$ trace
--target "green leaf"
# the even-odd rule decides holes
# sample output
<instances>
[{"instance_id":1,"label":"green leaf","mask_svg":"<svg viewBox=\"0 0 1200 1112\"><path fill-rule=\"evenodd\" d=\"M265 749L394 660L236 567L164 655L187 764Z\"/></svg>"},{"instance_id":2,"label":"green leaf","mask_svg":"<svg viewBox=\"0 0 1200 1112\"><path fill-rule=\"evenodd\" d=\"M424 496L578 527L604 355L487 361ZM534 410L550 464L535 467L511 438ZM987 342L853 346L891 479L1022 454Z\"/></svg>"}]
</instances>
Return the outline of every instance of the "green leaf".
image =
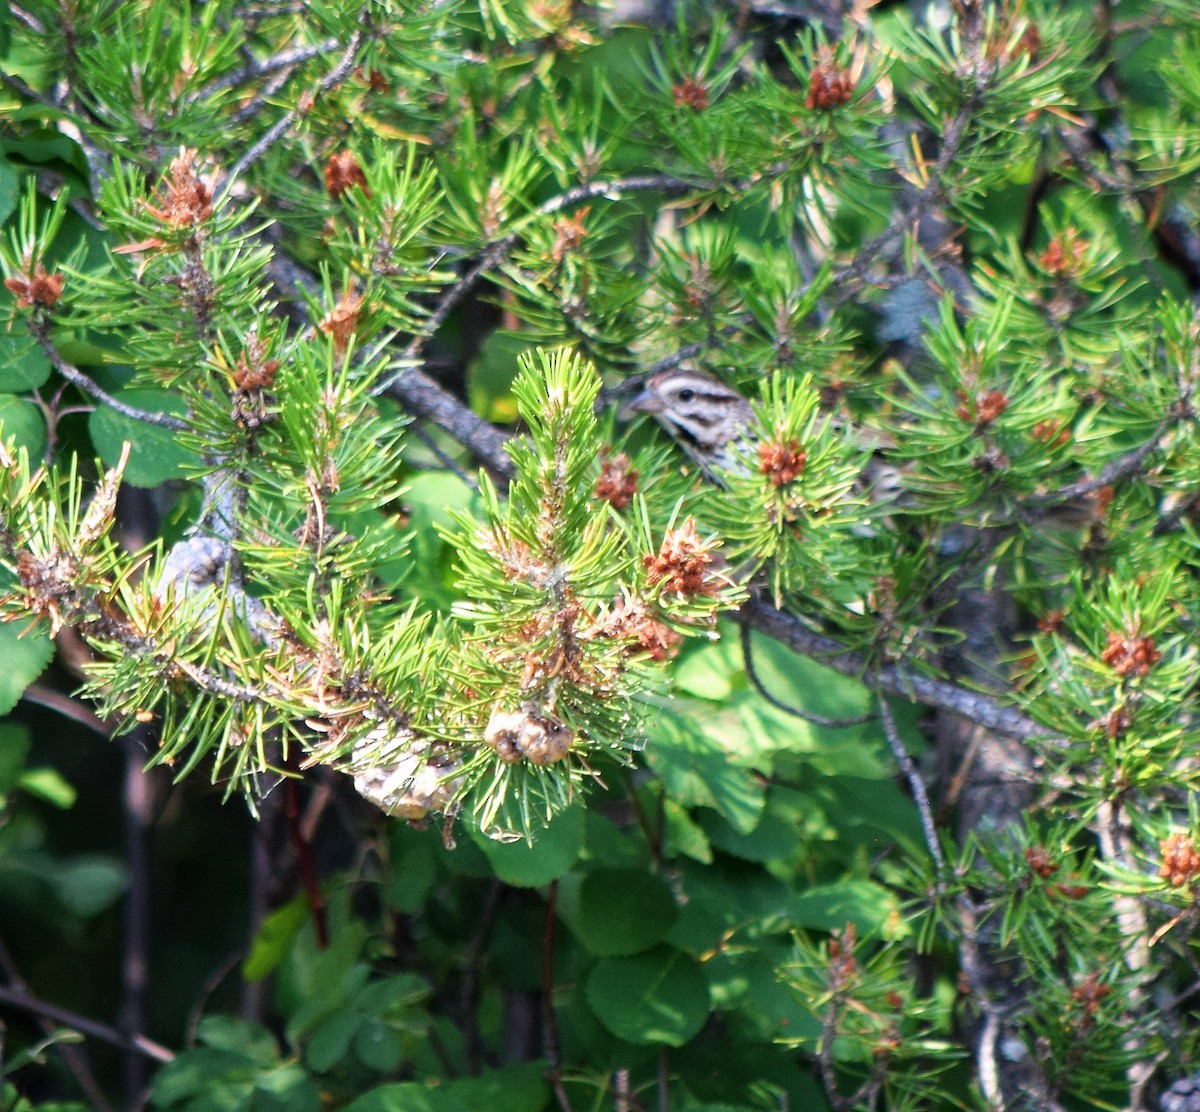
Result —
<instances>
[{"instance_id":1,"label":"green leaf","mask_svg":"<svg viewBox=\"0 0 1200 1112\"><path fill-rule=\"evenodd\" d=\"M751 770L734 763L725 748L693 722L666 710L656 716L654 733L646 745L645 758L652 771L659 777L669 798L684 806L709 806L719 811L735 829L747 833L755 827L764 806L765 790Z\"/></svg>"},{"instance_id":2,"label":"green leaf","mask_svg":"<svg viewBox=\"0 0 1200 1112\"><path fill-rule=\"evenodd\" d=\"M19 335L0 335L0 392L24 393L37 388L48 380L51 370L51 366L43 351L33 338ZM3 194L2 173L0 173L0 208L3 208Z\"/></svg>"},{"instance_id":3,"label":"green leaf","mask_svg":"<svg viewBox=\"0 0 1200 1112\"><path fill-rule=\"evenodd\" d=\"M707 983L697 963L679 951L664 946L647 953L629 957L604 958L598 961L587 979L585 991L589 1005L606 1028L619 1037L633 1043L681 1046L694 1036L704 1024L711 1007Z\"/></svg>"},{"instance_id":4,"label":"green leaf","mask_svg":"<svg viewBox=\"0 0 1200 1112\"><path fill-rule=\"evenodd\" d=\"M753 861L764 862L786 858L794 852L799 842L799 834L796 827L768 809L750 832L742 832L737 830L721 816L710 811L703 811L697 816L699 824L712 846L738 857Z\"/></svg>"},{"instance_id":5,"label":"green leaf","mask_svg":"<svg viewBox=\"0 0 1200 1112\"><path fill-rule=\"evenodd\" d=\"M55 878L59 896L67 907L79 916L86 918L93 916L110 907L121 895L126 885L125 869L119 860L97 855L77 858L68 863Z\"/></svg>"},{"instance_id":6,"label":"green leaf","mask_svg":"<svg viewBox=\"0 0 1200 1112\"><path fill-rule=\"evenodd\" d=\"M432 1085L410 1082L381 1086L351 1102L342 1112L543 1112L549 1106L550 1092L545 1080L545 1064L533 1062L484 1073L481 1077Z\"/></svg>"},{"instance_id":7,"label":"green leaf","mask_svg":"<svg viewBox=\"0 0 1200 1112\"><path fill-rule=\"evenodd\" d=\"M781 978L779 969L795 956L790 946L764 941L751 950L724 950L704 964L704 973L708 979L715 1009L738 1010L750 1021L756 1038L768 1042L784 1039L815 1038L821 1034L821 1023Z\"/></svg>"},{"instance_id":8,"label":"green leaf","mask_svg":"<svg viewBox=\"0 0 1200 1112\"><path fill-rule=\"evenodd\" d=\"M309 1068L318 1073L323 1073L333 1068L345 1059L356 1034L367 1018L355 1010L341 1009L320 1023L314 1030L305 1047L305 1061Z\"/></svg>"},{"instance_id":9,"label":"green leaf","mask_svg":"<svg viewBox=\"0 0 1200 1112\"><path fill-rule=\"evenodd\" d=\"M95 448L106 466L113 467L119 460L124 442L129 441L131 445L130 458L124 474L124 480L134 487L152 488L170 479L185 478L185 469L199 467L200 461L194 453L180 444L177 432L120 414L108 406L100 406L89 417L89 429ZM182 415L186 410L186 403L178 396L165 390L150 388L121 390L115 396L122 402L144 411Z\"/></svg>"},{"instance_id":10,"label":"green leaf","mask_svg":"<svg viewBox=\"0 0 1200 1112\"><path fill-rule=\"evenodd\" d=\"M45 420L41 412L32 402L10 394L0 396L0 439L14 441L16 449L25 448L31 460L37 460L44 455L47 443L47 436Z\"/></svg>"},{"instance_id":11,"label":"green leaf","mask_svg":"<svg viewBox=\"0 0 1200 1112\"><path fill-rule=\"evenodd\" d=\"M25 728L3 722L0 726L0 797L4 796L14 788L20 779L31 744L30 735Z\"/></svg>"},{"instance_id":12,"label":"green leaf","mask_svg":"<svg viewBox=\"0 0 1200 1112\"><path fill-rule=\"evenodd\" d=\"M181 1054L161 1068L156 1075L151 1093L151 1102L160 1107L166 1107L201 1093L211 1094L215 1087L233 1075L250 1076L247 1060L243 1055L227 1051L201 1048ZM243 1081L241 1089L249 1088Z\"/></svg>"},{"instance_id":13,"label":"green leaf","mask_svg":"<svg viewBox=\"0 0 1200 1112\"><path fill-rule=\"evenodd\" d=\"M672 673L673 683L676 689L699 698L715 702L724 702L733 691L732 677L740 670L740 663L735 657L735 650L727 638L717 643L703 644L681 656Z\"/></svg>"},{"instance_id":14,"label":"green leaf","mask_svg":"<svg viewBox=\"0 0 1200 1112\"><path fill-rule=\"evenodd\" d=\"M559 813L531 844L521 841L506 843L487 838L483 833L472 831L473 836L486 855L497 878L516 887L537 887L547 884L565 874L577 861L583 846L584 820L582 807L574 806Z\"/></svg>"},{"instance_id":15,"label":"green leaf","mask_svg":"<svg viewBox=\"0 0 1200 1112\"><path fill-rule=\"evenodd\" d=\"M389 832L390 852L390 871L382 892L389 906L398 912L413 913L423 906L437 874L437 867L430 839L402 823L391 823Z\"/></svg>"},{"instance_id":16,"label":"green leaf","mask_svg":"<svg viewBox=\"0 0 1200 1112\"><path fill-rule=\"evenodd\" d=\"M38 678L52 657L54 650L53 643L47 633L32 629L23 636L17 623L0 624L0 661L4 661L0 673L0 716L8 714L17 703L28 685Z\"/></svg>"},{"instance_id":17,"label":"green leaf","mask_svg":"<svg viewBox=\"0 0 1200 1112\"><path fill-rule=\"evenodd\" d=\"M286 954L296 934L307 918L308 906L306 898L301 894L266 915L255 936L250 953L243 964L243 977L252 982L261 980L273 971Z\"/></svg>"},{"instance_id":18,"label":"green leaf","mask_svg":"<svg viewBox=\"0 0 1200 1112\"><path fill-rule=\"evenodd\" d=\"M89 172L86 158L80 145L58 132L46 127L19 138L8 138L4 144L4 151L8 154L15 154L32 163L44 163L60 161L73 167L86 178Z\"/></svg>"},{"instance_id":19,"label":"green leaf","mask_svg":"<svg viewBox=\"0 0 1200 1112\"><path fill-rule=\"evenodd\" d=\"M322 1102L320 1091L296 1062L286 1062L256 1078L254 1089L255 1099L251 1107L256 1112L320 1112Z\"/></svg>"},{"instance_id":20,"label":"green leaf","mask_svg":"<svg viewBox=\"0 0 1200 1112\"><path fill-rule=\"evenodd\" d=\"M706 864L712 862L712 847L702 828L693 819L689 812L671 799L666 799L664 809L666 824L665 853L667 857L684 856Z\"/></svg>"},{"instance_id":21,"label":"green leaf","mask_svg":"<svg viewBox=\"0 0 1200 1112\"><path fill-rule=\"evenodd\" d=\"M344 1108L343 1112L441 1112L445 1108L443 1087L434 1088L414 1081L382 1086L354 1100Z\"/></svg>"},{"instance_id":22,"label":"green leaf","mask_svg":"<svg viewBox=\"0 0 1200 1112\"><path fill-rule=\"evenodd\" d=\"M225 1016L205 1016L197 1026L197 1040L210 1048L239 1054L264 1067L271 1065L278 1058L276 1043L271 1033L260 1024Z\"/></svg>"},{"instance_id":23,"label":"green leaf","mask_svg":"<svg viewBox=\"0 0 1200 1112\"><path fill-rule=\"evenodd\" d=\"M677 907L670 888L661 878L642 869L600 869L589 873L583 882L579 899L576 930L585 946L597 956L619 956L639 953L659 944L677 918Z\"/></svg>"},{"instance_id":24,"label":"green leaf","mask_svg":"<svg viewBox=\"0 0 1200 1112\"><path fill-rule=\"evenodd\" d=\"M403 1046L399 1035L381 1019L376 1016L368 1016L358 1028L354 1037L354 1051L359 1060L368 1067L379 1072L389 1072L395 1070L403 1061Z\"/></svg>"},{"instance_id":25,"label":"green leaf","mask_svg":"<svg viewBox=\"0 0 1200 1112\"><path fill-rule=\"evenodd\" d=\"M829 931L840 930L849 922L854 924L861 934L875 933L883 930L895 916L898 923L899 907L896 898L888 889L869 881L852 879L812 888L788 901L783 911L792 927Z\"/></svg>"},{"instance_id":26,"label":"green leaf","mask_svg":"<svg viewBox=\"0 0 1200 1112\"><path fill-rule=\"evenodd\" d=\"M74 804L77 797L77 790L55 770L47 767L24 770L17 783L18 788L62 810L70 809Z\"/></svg>"}]
</instances>

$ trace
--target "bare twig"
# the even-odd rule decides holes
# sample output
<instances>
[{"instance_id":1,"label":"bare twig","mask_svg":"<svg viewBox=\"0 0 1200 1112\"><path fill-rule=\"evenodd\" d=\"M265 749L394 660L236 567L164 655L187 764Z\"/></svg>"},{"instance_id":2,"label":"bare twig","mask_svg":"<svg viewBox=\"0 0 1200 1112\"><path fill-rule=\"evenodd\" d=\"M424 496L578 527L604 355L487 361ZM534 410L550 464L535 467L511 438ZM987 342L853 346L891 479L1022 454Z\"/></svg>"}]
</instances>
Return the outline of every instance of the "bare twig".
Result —
<instances>
[{"instance_id":1,"label":"bare twig","mask_svg":"<svg viewBox=\"0 0 1200 1112\"><path fill-rule=\"evenodd\" d=\"M557 897L557 880L549 885L543 942L543 998L544 1044L550 1081L561 1112L573 1112L562 1081L562 1067L556 1015L554 1005L554 977L553 952Z\"/></svg>"},{"instance_id":2,"label":"bare twig","mask_svg":"<svg viewBox=\"0 0 1200 1112\"><path fill-rule=\"evenodd\" d=\"M53 710L93 731L101 736L108 738L112 736L112 727L83 702L55 690L39 682L35 682L27 687L21 696L22 700Z\"/></svg>"},{"instance_id":3,"label":"bare twig","mask_svg":"<svg viewBox=\"0 0 1200 1112\"><path fill-rule=\"evenodd\" d=\"M1060 505L1085 496L1139 472L1147 458L1160 448L1163 438L1173 423L1164 422L1147 441L1106 465L1098 476L1081 480L1047 494L1031 496L1026 501L1026 506L1045 507Z\"/></svg>"},{"instance_id":4,"label":"bare twig","mask_svg":"<svg viewBox=\"0 0 1200 1112\"><path fill-rule=\"evenodd\" d=\"M133 1051L159 1063L171 1062L175 1056L173 1051L142 1035L126 1035L115 1028L35 997L22 989L0 986L0 1001L114 1046Z\"/></svg>"},{"instance_id":5,"label":"bare twig","mask_svg":"<svg viewBox=\"0 0 1200 1112\"><path fill-rule=\"evenodd\" d=\"M927 848L934 863L940 888L945 880L946 864L937 834L934 818L927 791L919 772L901 737L892 711L883 692L876 685L876 694L885 736L906 781L918 811Z\"/></svg>"},{"instance_id":6,"label":"bare twig","mask_svg":"<svg viewBox=\"0 0 1200 1112\"><path fill-rule=\"evenodd\" d=\"M29 320L28 329L47 357L51 364L60 375L92 397L126 417L159 427L180 431L190 428L185 421L170 414L145 411L124 403L106 391L90 377L63 359L49 336L48 325L45 320L35 317Z\"/></svg>"},{"instance_id":7,"label":"bare twig","mask_svg":"<svg viewBox=\"0 0 1200 1112\"><path fill-rule=\"evenodd\" d=\"M222 199L245 172L291 129L302 114L302 105L309 103L314 96L322 94L342 83L353 71L357 54L367 35L370 7L365 5L359 12L359 26L350 39L337 63L318 85L316 93L302 96L301 103L286 112L263 136L244 152L227 174Z\"/></svg>"},{"instance_id":8,"label":"bare twig","mask_svg":"<svg viewBox=\"0 0 1200 1112\"><path fill-rule=\"evenodd\" d=\"M762 698L774 707L803 720L827 728L848 728L873 721L876 716L872 714L852 717L843 717L835 718L822 716L795 706L773 695L765 686L757 671L753 657L751 627L747 621L740 621L739 625L744 665L749 679Z\"/></svg>"},{"instance_id":9,"label":"bare twig","mask_svg":"<svg viewBox=\"0 0 1200 1112\"><path fill-rule=\"evenodd\" d=\"M614 1112L631 1112L632 1107L630 1085L630 1076L628 1068L619 1068L614 1070L613 1079Z\"/></svg>"},{"instance_id":10,"label":"bare twig","mask_svg":"<svg viewBox=\"0 0 1200 1112\"><path fill-rule=\"evenodd\" d=\"M331 37L316 43L281 51L264 59L253 61L240 69L228 72L214 79L187 98L189 103L195 103L226 89L230 89L287 68L294 67L312 59L330 53L338 47L338 40Z\"/></svg>"},{"instance_id":11,"label":"bare twig","mask_svg":"<svg viewBox=\"0 0 1200 1112\"><path fill-rule=\"evenodd\" d=\"M318 880L311 844L305 839L301 830L301 817L298 785L295 779L288 779L285 784L285 809L290 837L296 858L301 883L305 893L313 921L316 945L319 950L327 950L329 946L329 935L325 899Z\"/></svg>"},{"instance_id":12,"label":"bare twig","mask_svg":"<svg viewBox=\"0 0 1200 1112\"><path fill-rule=\"evenodd\" d=\"M943 708L1005 736L1021 740L1039 739L1052 741L1047 730L1015 708L1003 705L996 694L973 691L950 682L929 677L894 664L880 665L872 675L884 693L900 696L930 706ZM860 679L869 670L869 664L865 659L831 639L810 631L795 617L760 600L752 599L741 606L743 614L753 627L804 655L813 657L840 674Z\"/></svg>"}]
</instances>

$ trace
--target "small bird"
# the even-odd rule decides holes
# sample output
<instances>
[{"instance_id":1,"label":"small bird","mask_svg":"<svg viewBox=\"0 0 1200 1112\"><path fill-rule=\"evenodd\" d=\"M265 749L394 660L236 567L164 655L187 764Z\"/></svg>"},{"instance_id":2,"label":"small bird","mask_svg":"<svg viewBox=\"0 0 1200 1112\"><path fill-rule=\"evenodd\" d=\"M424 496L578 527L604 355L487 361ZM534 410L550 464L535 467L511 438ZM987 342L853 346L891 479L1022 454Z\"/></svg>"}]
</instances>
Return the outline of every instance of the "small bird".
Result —
<instances>
[{"instance_id":1,"label":"small bird","mask_svg":"<svg viewBox=\"0 0 1200 1112\"><path fill-rule=\"evenodd\" d=\"M709 481L724 487L723 473L744 470L746 458L753 455L758 443L755 433L755 414L748 399L710 374L680 367L656 372L646 379L642 390L621 409L626 417L636 412L651 414L690 457ZM894 502L901 496L902 484L899 469L887 463L879 452L890 443L882 434L855 432L855 437L867 456L860 486L874 505ZM831 422L836 429L842 426L836 419Z\"/></svg>"},{"instance_id":2,"label":"small bird","mask_svg":"<svg viewBox=\"0 0 1200 1112\"><path fill-rule=\"evenodd\" d=\"M707 479L722 486L721 473L737 469L741 452L754 447L753 427L754 413L746 398L714 377L691 369L669 369L650 375L640 393L623 406L622 413L629 416L636 411L652 415L700 468Z\"/></svg>"}]
</instances>

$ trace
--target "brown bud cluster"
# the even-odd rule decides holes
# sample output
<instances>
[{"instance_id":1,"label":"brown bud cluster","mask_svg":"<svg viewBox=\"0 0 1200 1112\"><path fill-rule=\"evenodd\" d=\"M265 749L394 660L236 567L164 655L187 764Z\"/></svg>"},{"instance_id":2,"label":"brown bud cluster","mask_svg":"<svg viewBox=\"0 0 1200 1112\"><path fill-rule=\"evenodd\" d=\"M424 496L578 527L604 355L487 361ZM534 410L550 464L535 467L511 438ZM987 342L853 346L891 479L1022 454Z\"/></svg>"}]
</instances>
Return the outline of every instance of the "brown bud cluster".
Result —
<instances>
[{"instance_id":1,"label":"brown bud cluster","mask_svg":"<svg viewBox=\"0 0 1200 1112\"><path fill-rule=\"evenodd\" d=\"M1087 249L1087 241L1081 237L1075 229L1067 229L1052 239L1039 258L1038 263L1047 274L1056 277L1070 276L1078 271Z\"/></svg>"},{"instance_id":2,"label":"brown bud cluster","mask_svg":"<svg viewBox=\"0 0 1200 1112\"><path fill-rule=\"evenodd\" d=\"M1160 850L1162 862L1157 874L1175 888L1191 884L1200 872L1200 851L1188 837L1181 833L1175 833L1160 842Z\"/></svg>"},{"instance_id":3,"label":"brown bud cluster","mask_svg":"<svg viewBox=\"0 0 1200 1112\"><path fill-rule=\"evenodd\" d=\"M333 338L336 351L340 354L344 353L352 337L358 329L360 322L363 297L357 293L346 292L331 311L318 325L319 330Z\"/></svg>"},{"instance_id":4,"label":"brown bud cluster","mask_svg":"<svg viewBox=\"0 0 1200 1112\"><path fill-rule=\"evenodd\" d=\"M232 376L235 387L233 398L233 419L243 428L256 429L271 420L267 392L271 390L280 364L278 360L265 358L265 345L256 337L251 337L240 355Z\"/></svg>"},{"instance_id":5,"label":"brown bud cluster","mask_svg":"<svg viewBox=\"0 0 1200 1112\"><path fill-rule=\"evenodd\" d=\"M594 496L598 499L606 501L619 510L625 509L631 502L638 489L638 471L631 467L631 460L626 453L606 454L602 458L601 471L594 489Z\"/></svg>"},{"instance_id":6,"label":"brown bud cluster","mask_svg":"<svg viewBox=\"0 0 1200 1112\"><path fill-rule=\"evenodd\" d=\"M1090 1020L1094 1018L1102 1002L1111 992L1111 986L1099 983L1099 975L1095 972L1086 976L1071 992L1072 1001L1081 1007L1087 1019Z\"/></svg>"},{"instance_id":7,"label":"brown bud cluster","mask_svg":"<svg viewBox=\"0 0 1200 1112\"><path fill-rule=\"evenodd\" d=\"M1060 867L1059 863L1053 860L1048 850L1040 846L1031 846L1024 852L1024 857L1032 872L1043 879L1047 879L1057 873Z\"/></svg>"},{"instance_id":8,"label":"brown bud cluster","mask_svg":"<svg viewBox=\"0 0 1200 1112\"><path fill-rule=\"evenodd\" d=\"M1043 443L1047 443L1055 447L1063 445L1070 440L1070 429L1053 420L1047 420L1035 424L1030 432L1033 440Z\"/></svg>"},{"instance_id":9,"label":"brown bud cluster","mask_svg":"<svg viewBox=\"0 0 1200 1112\"><path fill-rule=\"evenodd\" d=\"M831 985L836 988L842 986L857 973L857 964L854 952L856 944L856 929L853 923L847 922L842 931L833 934L828 943L829 969Z\"/></svg>"},{"instance_id":10,"label":"brown bud cluster","mask_svg":"<svg viewBox=\"0 0 1200 1112\"><path fill-rule=\"evenodd\" d=\"M1109 631L1107 647L1101 653L1101 660L1110 666L1121 676L1131 675L1139 677L1146 675L1161 658L1161 652L1157 650L1152 638Z\"/></svg>"},{"instance_id":11,"label":"brown bud cluster","mask_svg":"<svg viewBox=\"0 0 1200 1112\"><path fill-rule=\"evenodd\" d=\"M959 404L955 411L960 419L971 423L980 429L990 425L1004 413L1008 406L1008 399L1003 392L995 390L978 393L972 401L962 390L958 392Z\"/></svg>"},{"instance_id":12,"label":"brown bud cluster","mask_svg":"<svg viewBox=\"0 0 1200 1112\"><path fill-rule=\"evenodd\" d=\"M1090 724L1095 728L1101 729L1110 740L1123 736L1133 723L1133 715L1128 705L1122 704Z\"/></svg>"},{"instance_id":13,"label":"brown bud cluster","mask_svg":"<svg viewBox=\"0 0 1200 1112\"><path fill-rule=\"evenodd\" d=\"M1057 609L1049 612L1037 621L1037 627L1040 632L1051 634L1059 633L1064 623L1066 615L1066 611L1062 609Z\"/></svg>"},{"instance_id":14,"label":"brown bud cluster","mask_svg":"<svg viewBox=\"0 0 1200 1112\"><path fill-rule=\"evenodd\" d=\"M673 86L672 91L675 107L688 108L696 112L701 112L708 108L710 103L709 94L706 86L694 77L688 76L680 83Z\"/></svg>"},{"instance_id":15,"label":"brown bud cluster","mask_svg":"<svg viewBox=\"0 0 1200 1112\"><path fill-rule=\"evenodd\" d=\"M184 149L169 165L165 183L165 191L158 193L158 206L146 205L147 212L163 223L178 227L195 227L207 221L212 215L212 191L197 175L193 163L197 151Z\"/></svg>"},{"instance_id":16,"label":"brown bud cluster","mask_svg":"<svg viewBox=\"0 0 1200 1112\"><path fill-rule=\"evenodd\" d=\"M680 596L695 595L713 595L725 581L713 565L720 559L713 551L714 542L701 540L697 534L694 519L689 517L679 528L668 530L657 555L642 557L649 581L653 586L662 582L665 590Z\"/></svg>"},{"instance_id":17,"label":"brown bud cluster","mask_svg":"<svg viewBox=\"0 0 1200 1112\"><path fill-rule=\"evenodd\" d=\"M19 580L26 593L24 602L35 615L49 618L51 638L55 637L65 622L63 610L73 611L76 601L75 585L79 573L74 561L67 554L57 553L46 559L39 558L24 548L17 553L16 568Z\"/></svg>"},{"instance_id":18,"label":"brown bud cluster","mask_svg":"<svg viewBox=\"0 0 1200 1112\"><path fill-rule=\"evenodd\" d=\"M807 459L807 452L795 439L782 443L774 440L762 443L758 446L759 464L759 471L766 476L774 486L779 487L792 483L803 474Z\"/></svg>"},{"instance_id":19,"label":"brown bud cluster","mask_svg":"<svg viewBox=\"0 0 1200 1112\"><path fill-rule=\"evenodd\" d=\"M365 195L370 196L370 191L366 184L365 174L355 155L350 150L343 150L330 156L325 165L323 174L327 191L334 200L338 199L351 188L359 187Z\"/></svg>"},{"instance_id":20,"label":"brown bud cluster","mask_svg":"<svg viewBox=\"0 0 1200 1112\"><path fill-rule=\"evenodd\" d=\"M575 738L575 732L554 716L526 708L516 711L505 711L497 707L492 712L484 734L485 742L494 749L505 763L516 763L524 759L535 765L546 765L564 760Z\"/></svg>"},{"instance_id":21,"label":"brown bud cluster","mask_svg":"<svg viewBox=\"0 0 1200 1112\"><path fill-rule=\"evenodd\" d=\"M683 639L682 635L660 620L639 598L619 600L605 620L597 623L589 632L589 636L597 634L606 637L633 639L634 651L647 653L655 662L664 661L674 655Z\"/></svg>"},{"instance_id":22,"label":"brown bud cluster","mask_svg":"<svg viewBox=\"0 0 1200 1112\"><path fill-rule=\"evenodd\" d=\"M830 59L825 59L813 68L804 104L806 108L826 111L844 105L852 98L854 90L854 81L848 69L840 66Z\"/></svg>"},{"instance_id":23,"label":"brown bud cluster","mask_svg":"<svg viewBox=\"0 0 1200 1112\"><path fill-rule=\"evenodd\" d=\"M40 261L35 264L29 263L30 271L28 276L18 275L5 279L3 284L16 298L17 306L24 308L34 306L48 310L60 299L64 285L63 275L48 273Z\"/></svg>"},{"instance_id":24,"label":"brown bud cluster","mask_svg":"<svg viewBox=\"0 0 1200 1112\"><path fill-rule=\"evenodd\" d=\"M589 234L584 222L591 208L584 205L575 215L562 218L554 222L555 241L552 247L551 254L554 263L559 266L566 256L578 250L583 240Z\"/></svg>"}]
</instances>

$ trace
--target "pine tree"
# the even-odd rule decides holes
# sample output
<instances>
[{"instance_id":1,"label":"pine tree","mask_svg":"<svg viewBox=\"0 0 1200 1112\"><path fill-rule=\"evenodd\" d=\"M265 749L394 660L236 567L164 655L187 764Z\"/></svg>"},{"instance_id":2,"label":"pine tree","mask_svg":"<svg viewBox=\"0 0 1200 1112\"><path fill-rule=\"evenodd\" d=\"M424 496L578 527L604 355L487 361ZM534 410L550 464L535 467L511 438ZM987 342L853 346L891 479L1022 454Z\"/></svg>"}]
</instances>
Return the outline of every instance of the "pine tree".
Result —
<instances>
[{"instance_id":1,"label":"pine tree","mask_svg":"<svg viewBox=\"0 0 1200 1112\"><path fill-rule=\"evenodd\" d=\"M1189 2L1117 7L957 0L923 9L681 5L662 21L545 2L32 3L0 16L7 126L0 140L6 330L0 344L0 610L15 702L52 653L82 662L82 696L115 733L153 737L148 765L243 796L265 824L287 811L301 893L258 924L244 975L280 986L275 1028L212 1015L153 1083L155 1107L317 1107L678 1108L1191 1108L1200 822L1196 812L1197 433L1200 42ZM700 422L735 416L719 462L651 396L673 371L713 385ZM319 869L297 808L305 794L337 801L342 864ZM39 783L15 725L0 770L16 831ZM0 945L1 1001L49 1017ZM539 1037L507 1054L498 1009L517 996ZM107 1098L78 1057L66 1059L91 1104Z\"/></svg>"}]
</instances>

